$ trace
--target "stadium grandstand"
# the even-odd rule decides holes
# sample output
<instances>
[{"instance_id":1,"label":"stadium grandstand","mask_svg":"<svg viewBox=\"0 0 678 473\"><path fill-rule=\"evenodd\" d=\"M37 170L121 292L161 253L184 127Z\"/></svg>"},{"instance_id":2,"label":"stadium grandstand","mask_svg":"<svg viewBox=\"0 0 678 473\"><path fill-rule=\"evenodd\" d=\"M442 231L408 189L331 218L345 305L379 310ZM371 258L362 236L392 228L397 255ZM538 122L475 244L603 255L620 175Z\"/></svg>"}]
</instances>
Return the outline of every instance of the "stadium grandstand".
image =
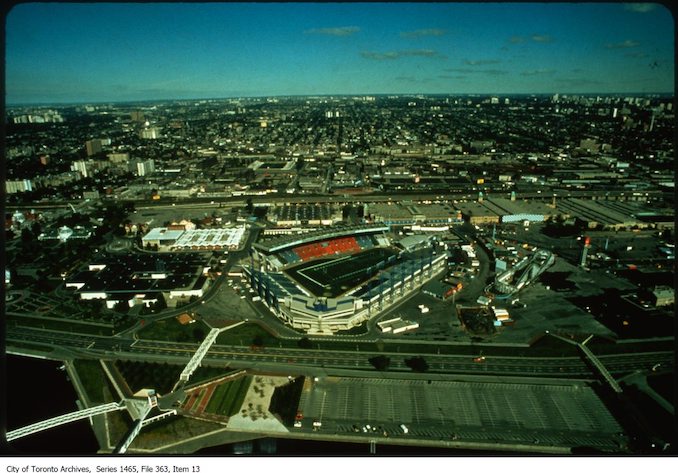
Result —
<instances>
[{"instance_id":1,"label":"stadium grandstand","mask_svg":"<svg viewBox=\"0 0 678 473\"><path fill-rule=\"evenodd\" d=\"M381 225L357 225L328 229L323 229L299 235L291 235L279 236L272 238L268 238L253 244L253 248L265 254L270 254L285 249L289 249L309 243L330 240L336 237L344 237L350 235L357 237L361 236L382 234L389 231L389 227Z\"/></svg>"},{"instance_id":2,"label":"stadium grandstand","mask_svg":"<svg viewBox=\"0 0 678 473\"><path fill-rule=\"evenodd\" d=\"M419 288L446 269L446 256L437 254L430 246L414 252L404 252L391 245L391 241L387 235L388 227L377 225L359 225L298 235L278 237L255 243L250 254L250 264L245 269L251 285L271 311L287 324L309 334L328 335L360 325Z\"/></svg>"}]
</instances>

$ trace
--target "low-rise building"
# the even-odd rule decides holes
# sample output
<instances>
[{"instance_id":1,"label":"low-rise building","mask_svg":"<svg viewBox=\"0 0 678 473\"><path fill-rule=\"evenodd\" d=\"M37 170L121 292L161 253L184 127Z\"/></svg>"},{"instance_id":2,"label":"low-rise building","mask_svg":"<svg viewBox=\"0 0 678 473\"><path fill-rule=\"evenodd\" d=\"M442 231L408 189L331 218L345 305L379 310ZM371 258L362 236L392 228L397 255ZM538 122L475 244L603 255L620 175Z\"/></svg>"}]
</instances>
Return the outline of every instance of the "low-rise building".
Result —
<instances>
[{"instance_id":1,"label":"low-rise building","mask_svg":"<svg viewBox=\"0 0 678 473\"><path fill-rule=\"evenodd\" d=\"M659 307L672 305L675 301L675 292L672 288L664 286L659 286L654 289L652 293L655 299L655 306Z\"/></svg>"}]
</instances>

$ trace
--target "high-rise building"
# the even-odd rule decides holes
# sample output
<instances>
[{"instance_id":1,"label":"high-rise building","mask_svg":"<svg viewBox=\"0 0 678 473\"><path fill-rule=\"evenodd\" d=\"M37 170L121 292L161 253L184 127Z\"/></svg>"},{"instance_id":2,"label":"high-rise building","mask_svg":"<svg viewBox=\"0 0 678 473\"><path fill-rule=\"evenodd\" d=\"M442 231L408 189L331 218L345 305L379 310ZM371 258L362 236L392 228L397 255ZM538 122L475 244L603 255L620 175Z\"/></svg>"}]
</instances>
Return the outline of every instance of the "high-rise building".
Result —
<instances>
[{"instance_id":1,"label":"high-rise building","mask_svg":"<svg viewBox=\"0 0 678 473\"><path fill-rule=\"evenodd\" d=\"M140 133L140 137L143 139L157 139L159 135L158 129L154 127L150 127L152 128L146 128L142 129Z\"/></svg>"},{"instance_id":2,"label":"high-rise building","mask_svg":"<svg viewBox=\"0 0 678 473\"><path fill-rule=\"evenodd\" d=\"M127 163L129 160L129 153L124 152L126 153L111 153L107 155L108 158L110 162L114 164L118 164Z\"/></svg>"},{"instance_id":3,"label":"high-rise building","mask_svg":"<svg viewBox=\"0 0 678 473\"><path fill-rule=\"evenodd\" d=\"M12 194L22 192L32 191L33 189L32 182L26 178L22 180L8 181L5 182L6 192L8 194Z\"/></svg>"},{"instance_id":4,"label":"high-rise building","mask_svg":"<svg viewBox=\"0 0 678 473\"><path fill-rule=\"evenodd\" d=\"M138 176L143 176L151 174L155 171L154 163L155 162L151 159L143 161L135 161L136 167L136 171Z\"/></svg>"},{"instance_id":5,"label":"high-rise building","mask_svg":"<svg viewBox=\"0 0 678 473\"><path fill-rule=\"evenodd\" d=\"M82 160L78 161L72 162L71 169L72 170L80 173L82 177L88 177L89 175L88 171L87 162Z\"/></svg>"},{"instance_id":6,"label":"high-rise building","mask_svg":"<svg viewBox=\"0 0 678 473\"><path fill-rule=\"evenodd\" d=\"M138 111L133 111L130 113L131 119L132 121L137 122L144 122L145 120L143 111L137 110Z\"/></svg>"},{"instance_id":7,"label":"high-rise building","mask_svg":"<svg viewBox=\"0 0 678 473\"><path fill-rule=\"evenodd\" d=\"M87 156L91 156L95 154L100 153L102 150L102 141L98 139L92 139L94 140L89 140L85 142L86 148Z\"/></svg>"}]
</instances>

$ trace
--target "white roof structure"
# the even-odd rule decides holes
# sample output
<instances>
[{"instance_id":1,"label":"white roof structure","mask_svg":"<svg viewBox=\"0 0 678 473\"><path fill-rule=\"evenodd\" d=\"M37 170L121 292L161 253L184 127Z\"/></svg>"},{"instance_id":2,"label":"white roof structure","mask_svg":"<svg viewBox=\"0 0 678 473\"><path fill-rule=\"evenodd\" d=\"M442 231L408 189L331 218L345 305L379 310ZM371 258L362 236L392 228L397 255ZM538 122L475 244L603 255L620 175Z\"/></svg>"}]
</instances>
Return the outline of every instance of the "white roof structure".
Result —
<instances>
[{"instance_id":1,"label":"white roof structure","mask_svg":"<svg viewBox=\"0 0 678 473\"><path fill-rule=\"evenodd\" d=\"M150 230L142 239L142 241L150 241L177 240L186 230L170 230L165 227L158 227Z\"/></svg>"},{"instance_id":2,"label":"white roof structure","mask_svg":"<svg viewBox=\"0 0 678 473\"><path fill-rule=\"evenodd\" d=\"M232 248L238 247L241 242L245 232L245 226L240 226L235 228L215 229L189 230L184 231L174 244L173 247L179 249L214 248L221 248L225 247Z\"/></svg>"}]
</instances>

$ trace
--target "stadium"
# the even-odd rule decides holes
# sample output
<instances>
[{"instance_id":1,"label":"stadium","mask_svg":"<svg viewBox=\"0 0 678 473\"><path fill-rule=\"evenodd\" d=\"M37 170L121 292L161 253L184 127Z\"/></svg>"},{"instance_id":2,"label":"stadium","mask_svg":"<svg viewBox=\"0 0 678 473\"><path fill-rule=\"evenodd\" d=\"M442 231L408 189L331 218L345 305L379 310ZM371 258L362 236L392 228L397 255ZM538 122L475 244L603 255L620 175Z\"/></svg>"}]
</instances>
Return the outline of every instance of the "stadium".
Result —
<instances>
[{"instance_id":1,"label":"stadium","mask_svg":"<svg viewBox=\"0 0 678 473\"><path fill-rule=\"evenodd\" d=\"M267 239L253 244L248 265L245 269L252 287L271 311L280 319L292 327L313 335L329 335L355 327L378 315L438 275L446 269L446 254L438 254L430 246L411 251L401 249L391 240L388 226L372 225L358 225Z\"/></svg>"}]
</instances>

